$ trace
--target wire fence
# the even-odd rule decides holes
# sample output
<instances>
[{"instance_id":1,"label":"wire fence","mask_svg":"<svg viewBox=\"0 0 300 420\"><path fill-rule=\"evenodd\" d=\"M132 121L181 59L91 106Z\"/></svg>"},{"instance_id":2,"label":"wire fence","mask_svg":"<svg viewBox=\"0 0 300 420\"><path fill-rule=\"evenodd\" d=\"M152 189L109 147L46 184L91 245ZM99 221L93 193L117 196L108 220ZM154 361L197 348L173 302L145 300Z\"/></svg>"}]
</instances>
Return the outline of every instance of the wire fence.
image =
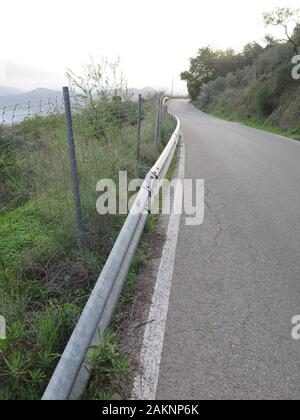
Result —
<instances>
[{"instance_id":1,"label":"wire fence","mask_svg":"<svg viewBox=\"0 0 300 420\"><path fill-rule=\"evenodd\" d=\"M0 234L1 238L0 253L0 267L5 271L7 267L16 265L20 259L38 248L48 248L48 258L57 251L57 244L64 246L75 246L78 235L78 203L74 206L74 184L71 171L70 152L67 140L66 119L63 96L24 103L0 108ZM106 238L113 235L112 228L108 233L106 220L111 216L99 216L96 211L96 184L99 179L110 178L118 184L118 175L120 170L127 171L128 178L142 177L146 171L155 161L163 145L168 139L174 128L174 123L163 109L161 98L156 97L146 100L141 98L138 104L131 100L117 97L112 99L94 100L87 104L75 98L71 99L72 121L76 159L76 175L79 181L79 194L83 228L83 240L86 247L96 238Z\"/></svg>"},{"instance_id":2,"label":"wire fence","mask_svg":"<svg viewBox=\"0 0 300 420\"><path fill-rule=\"evenodd\" d=\"M42 116L46 117L52 114L63 113L64 109L63 98L58 96L49 96L51 97L33 100L24 102L4 105L1 105L1 97L0 100L0 127L7 126L11 126L20 123L26 119L31 118L35 116Z\"/></svg>"}]
</instances>

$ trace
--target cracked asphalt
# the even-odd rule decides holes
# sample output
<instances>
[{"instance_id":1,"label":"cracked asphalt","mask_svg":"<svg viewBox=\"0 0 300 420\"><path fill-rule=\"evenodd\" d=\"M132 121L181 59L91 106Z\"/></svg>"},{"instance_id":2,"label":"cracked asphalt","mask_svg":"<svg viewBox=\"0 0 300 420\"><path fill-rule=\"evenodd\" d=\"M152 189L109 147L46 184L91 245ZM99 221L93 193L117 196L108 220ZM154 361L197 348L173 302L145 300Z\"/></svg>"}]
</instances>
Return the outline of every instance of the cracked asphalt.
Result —
<instances>
[{"instance_id":1,"label":"cracked asphalt","mask_svg":"<svg viewBox=\"0 0 300 420\"><path fill-rule=\"evenodd\" d=\"M185 177L205 179L205 220L202 226L186 226L182 216L176 252L176 257L156 399L300 399L300 341L294 341L291 336L293 315L300 315L300 143L211 117L197 111L185 100L172 100L169 107L181 119L186 149Z\"/></svg>"}]
</instances>

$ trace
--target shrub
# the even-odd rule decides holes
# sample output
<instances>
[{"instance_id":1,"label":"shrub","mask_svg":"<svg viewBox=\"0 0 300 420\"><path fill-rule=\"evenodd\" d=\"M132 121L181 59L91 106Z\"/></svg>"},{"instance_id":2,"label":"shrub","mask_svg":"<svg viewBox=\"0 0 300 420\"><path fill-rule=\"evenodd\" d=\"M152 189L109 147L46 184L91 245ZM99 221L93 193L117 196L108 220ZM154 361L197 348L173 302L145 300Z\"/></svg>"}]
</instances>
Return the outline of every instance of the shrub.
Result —
<instances>
[{"instance_id":1,"label":"shrub","mask_svg":"<svg viewBox=\"0 0 300 420\"><path fill-rule=\"evenodd\" d=\"M225 78L225 82L227 87L237 87L239 83L239 81L236 75L231 72L230 74L229 72Z\"/></svg>"},{"instance_id":2,"label":"shrub","mask_svg":"<svg viewBox=\"0 0 300 420\"><path fill-rule=\"evenodd\" d=\"M257 70L259 75L276 71L277 67L283 64L290 62L293 55L292 47L288 44L280 44L273 47L267 50L257 58L256 63Z\"/></svg>"},{"instance_id":3,"label":"shrub","mask_svg":"<svg viewBox=\"0 0 300 420\"><path fill-rule=\"evenodd\" d=\"M291 81L291 78L292 64L288 63L284 63L278 67L275 73L274 91L274 95L276 96L280 96L284 91L287 86Z\"/></svg>"},{"instance_id":4,"label":"shrub","mask_svg":"<svg viewBox=\"0 0 300 420\"><path fill-rule=\"evenodd\" d=\"M274 106L271 93L269 87L265 85L258 89L256 96L257 105L258 113L263 117L267 117L273 112Z\"/></svg>"}]
</instances>

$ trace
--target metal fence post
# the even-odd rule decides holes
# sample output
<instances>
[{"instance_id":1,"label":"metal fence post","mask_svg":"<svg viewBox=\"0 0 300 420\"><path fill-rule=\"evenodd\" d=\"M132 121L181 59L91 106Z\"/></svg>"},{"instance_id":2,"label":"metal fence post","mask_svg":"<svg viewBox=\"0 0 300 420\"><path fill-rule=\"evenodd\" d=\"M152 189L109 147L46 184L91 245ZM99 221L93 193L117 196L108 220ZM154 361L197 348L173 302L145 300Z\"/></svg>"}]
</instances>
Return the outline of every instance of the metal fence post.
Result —
<instances>
[{"instance_id":1,"label":"metal fence post","mask_svg":"<svg viewBox=\"0 0 300 420\"><path fill-rule=\"evenodd\" d=\"M164 122L165 121L164 116L164 110L163 97L161 97L160 102L160 135L164 143L165 139L165 135Z\"/></svg>"},{"instance_id":2,"label":"metal fence post","mask_svg":"<svg viewBox=\"0 0 300 420\"><path fill-rule=\"evenodd\" d=\"M83 233L83 227L81 205L79 183L77 167L75 146L74 139L72 119L69 91L69 87L63 87L63 94L65 111L65 115L68 141L71 172L72 189L74 198L76 213L79 245L83 251L85 247Z\"/></svg>"},{"instance_id":3,"label":"metal fence post","mask_svg":"<svg viewBox=\"0 0 300 420\"><path fill-rule=\"evenodd\" d=\"M158 117L159 115L158 122L158 142L159 142L161 138L162 124L162 99L163 98L159 97L158 106Z\"/></svg>"},{"instance_id":4,"label":"metal fence post","mask_svg":"<svg viewBox=\"0 0 300 420\"><path fill-rule=\"evenodd\" d=\"M141 108L142 96L140 93L138 96L138 102L137 106L138 110L137 117L137 161L140 162L140 152L141 134Z\"/></svg>"},{"instance_id":5,"label":"metal fence post","mask_svg":"<svg viewBox=\"0 0 300 420\"><path fill-rule=\"evenodd\" d=\"M155 136L155 143L158 149L160 137L160 101L160 97L159 97L157 102L156 119Z\"/></svg>"},{"instance_id":6,"label":"metal fence post","mask_svg":"<svg viewBox=\"0 0 300 420\"><path fill-rule=\"evenodd\" d=\"M162 125L164 122L165 118L165 114L166 106L164 100L165 99L162 99L162 103L161 107L162 111Z\"/></svg>"}]
</instances>

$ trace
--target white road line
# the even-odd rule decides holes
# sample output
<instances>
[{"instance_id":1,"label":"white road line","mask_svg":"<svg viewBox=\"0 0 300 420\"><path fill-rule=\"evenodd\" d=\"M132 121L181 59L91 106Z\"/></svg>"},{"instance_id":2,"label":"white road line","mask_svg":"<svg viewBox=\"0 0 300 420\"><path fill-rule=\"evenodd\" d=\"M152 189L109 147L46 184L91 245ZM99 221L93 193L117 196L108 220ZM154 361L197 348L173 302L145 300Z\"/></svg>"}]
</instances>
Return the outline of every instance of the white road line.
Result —
<instances>
[{"instance_id":1,"label":"white road line","mask_svg":"<svg viewBox=\"0 0 300 420\"><path fill-rule=\"evenodd\" d=\"M177 242L181 215L171 213L169 221L166 240L163 250L152 302L144 335L143 345L140 358L140 372L135 379L132 395L132 400L154 400L156 396L156 391L158 382L160 365L164 339L170 292L174 268ZM185 148L182 140L180 144L178 178L184 180L185 162ZM174 194L174 208L182 205L183 198L182 189L177 187Z\"/></svg>"}]
</instances>

